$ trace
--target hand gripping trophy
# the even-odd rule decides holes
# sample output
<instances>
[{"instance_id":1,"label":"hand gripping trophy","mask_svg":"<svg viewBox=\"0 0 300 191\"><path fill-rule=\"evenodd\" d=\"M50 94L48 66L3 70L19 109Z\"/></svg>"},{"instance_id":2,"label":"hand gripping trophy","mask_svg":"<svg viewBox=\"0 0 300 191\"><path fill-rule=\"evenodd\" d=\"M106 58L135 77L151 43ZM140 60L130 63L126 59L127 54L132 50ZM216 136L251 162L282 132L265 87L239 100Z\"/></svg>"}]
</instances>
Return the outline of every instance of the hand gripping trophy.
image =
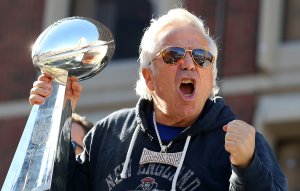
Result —
<instances>
[{"instance_id":1,"label":"hand gripping trophy","mask_svg":"<svg viewBox=\"0 0 300 191\"><path fill-rule=\"evenodd\" d=\"M32 109L20 141L10 167L1 191L22 190L65 190L66 188L69 148L71 117L71 105L69 100L65 100L65 93L67 78L71 76L75 76L80 80L84 80L92 77L100 72L106 65L112 57L115 47L113 36L109 29L102 24L94 20L81 17L71 17L60 20L53 24L43 31L37 39L33 47L32 54L33 65L40 71L50 75L54 78L52 95L46 101L42 106L34 105Z\"/></svg>"}]
</instances>

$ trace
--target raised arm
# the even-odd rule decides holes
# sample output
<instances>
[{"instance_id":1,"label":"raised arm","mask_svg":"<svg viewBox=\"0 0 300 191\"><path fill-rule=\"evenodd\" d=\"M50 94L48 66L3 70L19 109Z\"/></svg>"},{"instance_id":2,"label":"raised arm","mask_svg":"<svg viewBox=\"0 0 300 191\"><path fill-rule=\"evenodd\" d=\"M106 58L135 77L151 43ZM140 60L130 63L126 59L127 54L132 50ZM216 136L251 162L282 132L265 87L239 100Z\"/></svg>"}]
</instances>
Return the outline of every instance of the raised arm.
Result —
<instances>
[{"instance_id":1,"label":"raised arm","mask_svg":"<svg viewBox=\"0 0 300 191\"><path fill-rule=\"evenodd\" d=\"M279 165L271 149L266 141L262 135L255 131L255 128L248 124L242 121L238 120L234 120L226 125L223 129L226 131L225 142L225 148L230 154L230 160L232 164L232 174L230 180L230 191L244 191L248 190L255 191L287 191L287 181L284 175L281 170Z\"/></svg>"}]
</instances>

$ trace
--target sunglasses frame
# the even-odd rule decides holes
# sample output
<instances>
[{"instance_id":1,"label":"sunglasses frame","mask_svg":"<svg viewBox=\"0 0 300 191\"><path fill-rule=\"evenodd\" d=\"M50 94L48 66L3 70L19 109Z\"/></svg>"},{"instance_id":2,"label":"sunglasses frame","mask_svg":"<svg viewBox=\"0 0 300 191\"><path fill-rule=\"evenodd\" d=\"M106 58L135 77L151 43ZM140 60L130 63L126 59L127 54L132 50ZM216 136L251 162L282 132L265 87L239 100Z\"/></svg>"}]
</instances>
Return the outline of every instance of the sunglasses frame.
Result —
<instances>
[{"instance_id":1,"label":"sunglasses frame","mask_svg":"<svg viewBox=\"0 0 300 191\"><path fill-rule=\"evenodd\" d=\"M187 52L189 52L191 56L194 63L195 64L200 67L203 68L207 68L209 67L214 63L215 59L214 55L207 50L202 48L197 48L189 49L181 47L175 46L169 46L171 47L167 47L160 51L155 57L155 58L159 56L160 55L162 55L162 60L167 64L172 64L170 65L178 63L180 61L185 58ZM184 50L184 54L183 57L178 60L179 61L169 63L165 61L163 54L163 52L167 50L168 49L170 48L179 48ZM196 61L193 54L193 50L199 50L209 53L211 56L212 57L211 60L206 57L204 57L205 60L210 62L207 66L203 66L205 62L204 62L200 64L197 62Z\"/></svg>"},{"instance_id":2,"label":"sunglasses frame","mask_svg":"<svg viewBox=\"0 0 300 191\"><path fill-rule=\"evenodd\" d=\"M75 141L73 140L71 140L71 144L72 144L74 150L78 147L82 149L83 150L85 149Z\"/></svg>"}]
</instances>

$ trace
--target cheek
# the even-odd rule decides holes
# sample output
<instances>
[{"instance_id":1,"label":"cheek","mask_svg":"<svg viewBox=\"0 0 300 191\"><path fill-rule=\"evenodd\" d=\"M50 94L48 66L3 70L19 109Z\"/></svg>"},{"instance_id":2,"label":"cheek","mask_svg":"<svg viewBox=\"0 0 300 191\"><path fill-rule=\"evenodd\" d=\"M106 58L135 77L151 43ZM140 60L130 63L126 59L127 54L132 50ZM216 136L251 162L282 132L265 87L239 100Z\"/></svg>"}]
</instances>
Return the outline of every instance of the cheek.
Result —
<instances>
[{"instance_id":1,"label":"cheek","mask_svg":"<svg viewBox=\"0 0 300 191\"><path fill-rule=\"evenodd\" d=\"M160 68L154 75L154 84L155 90L164 91L166 91L170 89L175 82L175 75L176 73L172 67L167 67L169 68Z\"/></svg>"},{"instance_id":2,"label":"cheek","mask_svg":"<svg viewBox=\"0 0 300 191\"><path fill-rule=\"evenodd\" d=\"M158 92L166 92L170 83L164 78L159 77L158 75L154 81L153 85L154 87L154 91L159 94L162 94Z\"/></svg>"},{"instance_id":3,"label":"cheek","mask_svg":"<svg viewBox=\"0 0 300 191\"><path fill-rule=\"evenodd\" d=\"M205 71L204 74L203 72L201 76L200 74L200 86L201 90L206 92L207 95L211 94L211 93L213 86L213 76L211 71Z\"/></svg>"}]
</instances>

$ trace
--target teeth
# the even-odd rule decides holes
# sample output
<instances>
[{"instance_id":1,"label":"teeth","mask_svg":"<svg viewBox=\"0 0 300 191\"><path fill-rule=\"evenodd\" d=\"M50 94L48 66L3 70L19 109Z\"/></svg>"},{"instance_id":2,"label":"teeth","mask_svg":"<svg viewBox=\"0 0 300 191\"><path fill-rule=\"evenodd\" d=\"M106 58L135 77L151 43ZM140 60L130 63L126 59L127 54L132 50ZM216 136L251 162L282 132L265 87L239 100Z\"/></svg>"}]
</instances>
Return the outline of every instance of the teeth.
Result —
<instances>
[{"instance_id":1,"label":"teeth","mask_svg":"<svg viewBox=\"0 0 300 191\"><path fill-rule=\"evenodd\" d=\"M189 79L190 80L182 80L182 83L186 84L191 83L193 83L193 81Z\"/></svg>"}]
</instances>

